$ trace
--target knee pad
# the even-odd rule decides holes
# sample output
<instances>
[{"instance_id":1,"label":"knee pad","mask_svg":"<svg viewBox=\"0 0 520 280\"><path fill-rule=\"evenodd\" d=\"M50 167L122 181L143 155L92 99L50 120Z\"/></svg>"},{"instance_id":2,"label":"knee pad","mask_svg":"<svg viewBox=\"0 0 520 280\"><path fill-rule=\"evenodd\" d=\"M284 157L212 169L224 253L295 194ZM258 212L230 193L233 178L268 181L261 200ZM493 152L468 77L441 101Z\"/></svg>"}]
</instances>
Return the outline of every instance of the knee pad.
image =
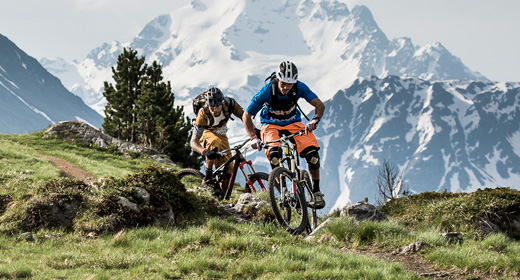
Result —
<instances>
[{"instance_id":1,"label":"knee pad","mask_svg":"<svg viewBox=\"0 0 520 280\"><path fill-rule=\"evenodd\" d=\"M313 148L306 151L304 151L304 156L310 169L311 169L315 170L320 168L320 159L319 154L317 149Z\"/></svg>"},{"instance_id":2,"label":"knee pad","mask_svg":"<svg viewBox=\"0 0 520 280\"><path fill-rule=\"evenodd\" d=\"M281 157L281 148L279 147L274 147L270 149L268 155L269 155L269 159L271 166L273 169L279 166L280 161Z\"/></svg>"}]
</instances>

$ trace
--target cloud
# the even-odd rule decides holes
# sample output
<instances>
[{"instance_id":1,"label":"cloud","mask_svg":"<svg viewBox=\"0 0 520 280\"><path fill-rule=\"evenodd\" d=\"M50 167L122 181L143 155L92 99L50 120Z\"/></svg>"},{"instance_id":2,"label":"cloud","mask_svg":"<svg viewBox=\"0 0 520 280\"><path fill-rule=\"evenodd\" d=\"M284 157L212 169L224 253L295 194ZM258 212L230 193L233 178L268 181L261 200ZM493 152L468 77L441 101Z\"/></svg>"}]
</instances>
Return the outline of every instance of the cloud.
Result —
<instances>
[{"instance_id":1,"label":"cloud","mask_svg":"<svg viewBox=\"0 0 520 280\"><path fill-rule=\"evenodd\" d=\"M75 11L89 11L101 9L115 9L113 10L121 9L125 9L130 6L135 6L138 1L136 0L74 0Z\"/></svg>"}]
</instances>

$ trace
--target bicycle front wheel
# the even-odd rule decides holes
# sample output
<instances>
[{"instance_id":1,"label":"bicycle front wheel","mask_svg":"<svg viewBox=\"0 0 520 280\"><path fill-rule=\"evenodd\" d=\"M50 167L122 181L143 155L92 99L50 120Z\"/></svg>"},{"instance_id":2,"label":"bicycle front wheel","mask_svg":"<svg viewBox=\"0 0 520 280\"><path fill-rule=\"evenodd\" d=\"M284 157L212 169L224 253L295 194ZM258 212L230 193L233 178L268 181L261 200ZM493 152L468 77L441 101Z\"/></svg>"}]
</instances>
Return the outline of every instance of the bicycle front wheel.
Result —
<instances>
[{"instance_id":1,"label":"bicycle front wheel","mask_svg":"<svg viewBox=\"0 0 520 280\"><path fill-rule=\"evenodd\" d=\"M304 195L298 186L296 181L293 179L289 170L283 167L277 167L270 173L268 182L270 202L274 213L279 223L292 233L301 233L306 229L308 221L307 206Z\"/></svg>"},{"instance_id":2,"label":"bicycle front wheel","mask_svg":"<svg viewBox=\"0 0 520 280\"><path fill-rule=\"evenodd\" d=\"M193 187L198 187L202 185L203 177L204 179L204 174L202 173L198 170L191 168L185 168L187 169L182 169L177 172L176 174L177 176L186 187L192 186Z\"/></svg>"},{"instance_id":3,"label":"bicycle front wheel","mask_svg":"<svg viewBox=\"0 0 520 280\"><path fill-rule=\"evenodd\" d=\"M267 173L261 172L257 172L249 176L251 185L253 185L248 187L254 192L261 191L267 191L269 175Z\"/></svg>"}]
</instances>

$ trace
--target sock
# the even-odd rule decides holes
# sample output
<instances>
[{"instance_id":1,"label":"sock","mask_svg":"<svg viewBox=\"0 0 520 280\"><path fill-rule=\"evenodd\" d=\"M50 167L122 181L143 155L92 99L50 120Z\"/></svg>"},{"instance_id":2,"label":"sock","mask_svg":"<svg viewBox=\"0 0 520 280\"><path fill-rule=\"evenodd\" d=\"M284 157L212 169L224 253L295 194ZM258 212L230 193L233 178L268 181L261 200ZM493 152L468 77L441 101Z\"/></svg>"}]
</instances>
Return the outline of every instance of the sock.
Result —
<instances>
[{"instance_id":1,"label":"sock","mask_svg":"<svg viewBox=\"0 0 520 280\"><path fill-rule=\"evenodd\" d=\"M206 173L205 180L209 180L212 179L213 175L213 170L211 169L206 169Z\"/></svg>"},{"instance_id":2,"label":"sock","mask_svg":"<svg viewBox=\"0 0 520 280\"><path fill-rule=\"evenodd\" d=\"M319 179L317 180L313 180L313 193L318 192L320 191L320 187L319 184L320 180Z\"/></svg>"}]
</instances>

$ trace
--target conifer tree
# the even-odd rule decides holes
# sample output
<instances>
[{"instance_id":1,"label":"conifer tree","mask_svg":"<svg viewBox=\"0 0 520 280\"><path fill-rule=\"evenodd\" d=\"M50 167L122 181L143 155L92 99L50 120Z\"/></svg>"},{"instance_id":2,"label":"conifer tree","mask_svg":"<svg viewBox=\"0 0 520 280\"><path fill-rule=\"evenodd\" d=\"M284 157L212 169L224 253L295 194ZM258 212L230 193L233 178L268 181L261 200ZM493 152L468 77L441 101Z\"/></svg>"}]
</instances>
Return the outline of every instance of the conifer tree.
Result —
<instances>
[{"instance_id":1,"label":"conifer tree","mask_svg":"<svg viewBox=\"0 0 520 280\"><path fill-rule=\"evenodd\" d=\"M142 84L146 69L145 58L137 56L137 51L124 48L123 53L119 55L116 68L112 67L112 72L115 83L115 87L105 81L105 90L103 94L107 101L107 105L104 110L105 114L105 119L103 125L104 132L110 135L123 140L136 143L138 130L137 123L137 116L135 108L137 99L141 94Z\"/></svg>"},{"instance_id":2,"label":"conifer tree","mask_svg":"<svg viewBox=\"0 0 520 280\"><path fill-rule=\"evenodd\" d=\"M125 50L119 57L116 69L112 68L114 79L116 83L115 87L105 81L104 97L108 100L105 109L105 120L103 128L107 134L128 141L153 148L164 154L169 155L172 160L192 167L199 166L201 162L200 156L192 154L189 144L192 125L190 120L185 115L182 107L174 106L175 97L172 92L170 82L163 83L162 68L155 60L149 68L145 63L145 57L138 58L137 51Z\"/></svg>"}]
</instances>

